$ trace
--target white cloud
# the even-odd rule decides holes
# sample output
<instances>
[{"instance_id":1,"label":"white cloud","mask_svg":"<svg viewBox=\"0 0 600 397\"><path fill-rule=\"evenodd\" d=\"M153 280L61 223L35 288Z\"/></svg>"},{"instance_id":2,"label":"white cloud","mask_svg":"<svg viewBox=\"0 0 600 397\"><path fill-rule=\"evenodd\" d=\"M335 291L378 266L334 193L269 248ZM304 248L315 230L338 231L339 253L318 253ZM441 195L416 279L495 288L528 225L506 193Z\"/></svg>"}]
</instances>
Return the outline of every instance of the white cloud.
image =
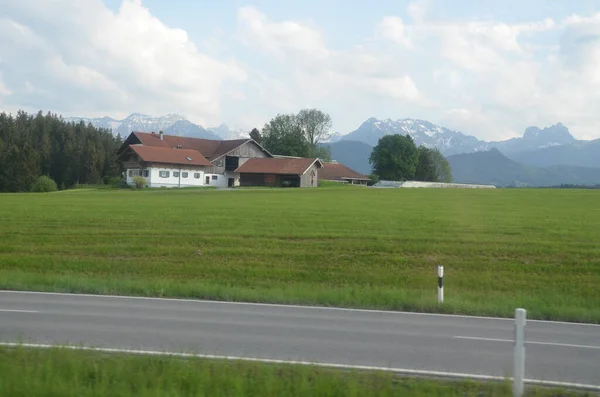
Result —
<instances>
[{"instance_id":1,"label":"white cloud","mask_svg":"<svg viewBox=\"0 0 600 397\"><path fill-rule=\"evenodd\" d=\"M371 51L360 45L344 50L328 48L321 32L307 23L295 21L273 21L254 7L244 7L238 11L239 39L246 46L261 51L267 62L274 58L279 62L278 71L285 71L285 83L279 82L275 85L269 78L265 78L264 94L286 111L297 110L304 106L314 106L318 102L339 100L341 96L357 98L365 100L366 96L384 97L392 101L404 101L425 102L414 80L402 70L396 59Z\"/></svg>"},{"instance_id":2,"label":"white cloud","mask_svg":"<svg viewBox=\"0 0 600 397\"><path fill-rule=\"evenodd\" d=\"M484 138L501 139L511 135L520 135L525 127L532 124L549 125L560 121L569 126L576 136L589 136L591 130L595 136L600 136L594 114L599 105L600 59L600 14L589 17L573 16L559 23L549 18L517 24L510 24L497 21L463 21L451 20L430 22L413 9L415 24L406 25L398 17L382 17L380 24L386 25L389 32L403 32L402 36L387 35L388 39L399 44L397 51L402 51L407 41L420 50L420 58L436 66L429 69L431 78L438 86L423 84L423 74L414 75L416 82L426 95L433 96L432 90L438 90L437 110L431 118L448 123L450 127L473 132ZM557 34L561 36L560 43L547 44ZM424 64L424 72L429 68Z\"/></svg>"},{"instance_id":3,"label":"white cloud","mask_svg":"<svg viewBox=\"0 0 600 397\"><path fill-rule=\"evenodd\" d=\"M379 31L382 36L406 47L409 48L411 47L411 42L408 36L406 28L401 18L393 16L388 17L384 17L381 21L379 25Z\"/></svg>"},{"instance_id":4,"label":"white cloud","mask_svg":"<svg viewBox=\"0 0 600 397\"><path fill-rule=\"evenodd\" d=\"M303 57L308 56L312 58L322 59L328 56L330 52L326 47L321 33L314 29L299 22L293 21L273 22L269 18L254 7L247 6L241 8L238 12L238 19L240 27L240 37L245 44L264 50L269 51L281 56L295 55Z\"/></svg>"},{"instance_id":5,"label":"white cloud","mask_svg":"<svg viewBox=\"0 0 600 397\"><path fill-rule=\"evenodd\" d=\"M420 23L424 22L424 21L427 16L431 1L429 0L417 0L409 4L407 10L409 15L415 23Z\"/></svg>"},{"instance_id":6,"label":"white cloud","mask_svg":"<svg viewBox=\"0 0 600 397\"><path fill-rule=\"evenodd\" d=\"M162 114L174 111L187 114L192 120L212 124L220 121L222 93L228 84L246 80L246 72L237 64L218 60L201 53L183 30L171 28L156 18L137 0L124 0L118 12L113 14L100 0L58 0L51 2L40 0L18 2L0 0L5 17L0 20L0 57L3 61L0 68L14 100L38 109L43 108L67 114L114 114L118 112L138 112Z\"/></svg>"},{"instance_id":7,"label":"white cloud","mask_svg":"<svg viewBox=\"0 0 600 397\"><path fill-rule=\"evenodd\" d=\"M232 37L227 28L211 29L216 33L198 43L211 54L201 52L185 30L168 27L137 0L124 0L118 12L112 12L99 0L30 0L24 1L0 0L0 108L5 109L50 110L69 115L123 115L134 111L158 115L173 112L186 114L193 121L215 126L222 121L245 128L257 126L279 112L294 112L303 107L319 107L332 114L337 131L347 132L369 117L419 117L487 139L499 139L521 134L526 126L564 123L579 137L600 137L600 129L596 114L600 104L600 15L572 15L555 21L543 15L531 21L512 23L466 15L463 20L443 18L431 0L417 0L408 5L406 18L384 14L372 28L373 35L359 42L344 43L342 31L334 42L312 20L275 19L255 7L241 7L237 13L237 28ZM250 49L252 54L242 64L235 61Z\"/></svg>"},{"instance_id":8,"label":"white cloud","mask_svg":"<svg viewBox=\"0 0 600 397\"><path fill-rule=\"evenodd\" d=\"M569 18L565 22L565 31L560 44L560 57L566 73L573 75L589 83L596 84L600 84L600 12L590 17L582 17L575 15Z\"/></svg>"}]
</instances>

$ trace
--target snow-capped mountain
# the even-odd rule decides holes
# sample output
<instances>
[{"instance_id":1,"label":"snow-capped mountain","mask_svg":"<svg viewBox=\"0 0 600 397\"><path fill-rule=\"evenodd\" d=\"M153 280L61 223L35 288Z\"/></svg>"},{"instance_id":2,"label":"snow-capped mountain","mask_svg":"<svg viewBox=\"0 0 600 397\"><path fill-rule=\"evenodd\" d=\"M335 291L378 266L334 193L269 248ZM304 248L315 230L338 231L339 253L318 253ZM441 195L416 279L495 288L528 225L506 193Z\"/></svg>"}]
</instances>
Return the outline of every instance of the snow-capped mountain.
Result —
<instances>
[{"instance_id":1,"label":"snow-capped mountain","mask_svg":"<svg viewBox=\"0 0 600 397\"><path fill-rule=\"evenodd\" d=\"M164 134L171 135L182 136L196 138L211 139L219 140L223 138L212 131L204 129L204 128L187 120L183 119L177 121L170 126L163 130Z\"/></svg>"},{"instance_id":2,"label":"snow-capped mountain","mask_svg":"<svg viewBox=\"0 0 600 397\"><path fill-rule=\"evenodd\" d=\"M113 119L109 117L95 118L73 117L65 119L68 121L78 122L81 120L87 123L89 122L96 127L101 128L107 128L112 130L114 134L119 134L124 138L133 131L148 132L165 130L177 122L186 119L182 116L177 114L169 114L160 117L156 117L139 113L133 113L126 118L122 120Z\"/></svg>"},{"instance_id":3,"label":"snow-capped mountain","mask_svg":"<svg viewBox=\"0 0 600 397\"><path fill-rule=\"evenodd\" d=\"M474 137L455 131L435 125L427 121L414 119L408 119L390 120L392 119L379 120L375 118L371 118L366 121L356 130L342 137L338 140L352 140L364 142L372 146L377 145L379 139L384 136L393 134L410 135L418 146L423 145L427 147L436 147L443 153L447 155L487 150L490 146L487 142L481 141Z\"/></svg>"},{"instance_id":4,"label":"snow-capped mountain","mask_svg":"<svg viewBox=\"0 0 600 397\"><path fill-rule=\"evenodd\" d=\"M224 139L240 139L249 138L249 132L241 129L230 129L226 124L222 124L217 127L213 127L206 129L213 132Z\"/></svg>"},{"instance_id":5,"label":"snow-capped mountain","mask_svg":"<svg viewBox=\"0 0 600 397\"><path fill-rule=\"evenodd\" d=\"M507 156L527 151L536 150L565 145L571 145L579 142L570 133L567 127L560 123L541 129L535 126L529 127L525 130L523 137L510 139L505 141L487 142L466 134L433 124L427 121L415 119L381 120L374 118L369 118L358 129L344 136L336 136L335 140L331 140L332 143L342 140L348 140L361 141L374 147L382 136L393 134L410 135L414 140L417 146L436 147L445 155L450 155L483 151L496 148Z\"/></svg>"},{"instance_id":6,"label":"snow-capped mountain","mask_svg":"<svg viewBox=\"0 0 600 397\"><path fill-rule=\"evenodd\" d=\"M164 116L156 117L139 113L134 113L122 120L117 120L109 117L95 118L74 117L66 118L66 121L73 122L83 121L89 123L99 128L106 128L112 130L114 134L120 134L123 138L129 135L132 131L149 132L157 132L162 130L165 134L210 139L239 139L249 137L248 133L242 130L233 130L223 123L219 127L205 128L188 120L184 116L177 114L168 114Z\"/></svg>"}]
</instances>

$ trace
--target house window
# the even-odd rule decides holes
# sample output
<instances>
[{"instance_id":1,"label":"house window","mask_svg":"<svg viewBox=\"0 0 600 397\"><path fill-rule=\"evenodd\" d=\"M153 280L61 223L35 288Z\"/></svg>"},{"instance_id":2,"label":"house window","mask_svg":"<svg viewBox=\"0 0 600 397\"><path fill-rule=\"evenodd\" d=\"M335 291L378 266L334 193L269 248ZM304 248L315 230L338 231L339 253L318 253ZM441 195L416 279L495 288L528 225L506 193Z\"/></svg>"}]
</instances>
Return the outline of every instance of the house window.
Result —
<instances>
[{"instance_id":1,"label":"house window","mask_svg":"<svg viewBox=\"0 0 600 397\"><path fill-rule=\"evenodd\" d=\"M149 170L144 170L144 175L142 176L146 177L149 177Z\"/></svg>"},{"instance_id":2,"label":"house window","mask_svg":"<svg viewBox=\"0 0 600 397\"><path fill-rule=\"evenodd\" d=\"M164 178L169 178L169 176L170 172L168 171L160 171L159 173L159 177Z\"/></svg>"},{"instance_id":3,"label":"house window","mask_svg":"<svg viewBox=\"0 0 600 397\"><path fill-rule=\"evenodd\" d=\"M216 175L212 175L212 180L218 180L218 176Z\"/></svg>"},{"instance_id":4,"label":"house window","mask_svg":"<svg viewBox=\"0 0 600 397\"><path fill-rule=\"evenodd\" d=\"M196 179L200 179L200 173L194 173L194 178Z\"/></svg>"},{"instance_id":5,"label":"house window","mask_svg":"<svg viewBox=\"0 0 600 397\"><path fill-rule=\"evenodd\" d=\"M173 177L178 178L180 173L178 171L174 171L173 173Z\"/></svg>"},{"instance_id":6,"label":"house window","mask_svg":"<svg viewBox=\"0 0 600 397\"><path fill-rule=\"evenodd\" d=\"M133 170L129 170L129 177L133 177Z\"/></svg>"},{"instance_id":7,"label":"house window","mask_svg":"<svg viewBox=\"0 0 600 397\"><path fill-rule=\"evenodd\" d=\"M188 172L182 172L182 178L188 178Z\"/></svg>"}]
</instances>

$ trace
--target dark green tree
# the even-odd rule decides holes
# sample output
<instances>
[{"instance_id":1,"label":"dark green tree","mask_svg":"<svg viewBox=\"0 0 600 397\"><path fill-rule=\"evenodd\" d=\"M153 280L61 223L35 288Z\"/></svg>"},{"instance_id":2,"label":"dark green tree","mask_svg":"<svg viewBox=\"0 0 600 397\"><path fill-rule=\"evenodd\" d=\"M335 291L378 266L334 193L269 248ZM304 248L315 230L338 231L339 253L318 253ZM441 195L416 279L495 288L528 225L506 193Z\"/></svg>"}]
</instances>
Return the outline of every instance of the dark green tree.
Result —
<instances>
[{"instance_id":1,"label":"dark green tree","mask_svg":"<svg viewBox=\"0 0 600 397\"><path fill-rule=\"evenodd\" d=\"M299 124L295 115L291 114L279 114L265 125L262 131L262 145L272 154L288 156L306 157L309 155L310 147Z\"/></svg>"},{"instance_id":2,"label":"dark green tree","mask_svg":"<svg viewBox=\"0 0 600 397\"><path fill-rule=\"evenodd\" d=\"M419 158L415 175L415 179L419 181L436 182L443 182L448 183L452 181L451 168L449 163L437 148L428 148L424 146L419 146Z\"/></svg>"},{"instance_id":3,"label":"dark green tree","mask_svg":"<svg viewBox=\"0 0 600 397\"><path fill-rule=\"evenodd\" d=\"M400 135L387 135L379 139L378 143L373 150L370 157L370 162L373 167L373 173L378 175L381 180L401 181L414 179L419 157L419 151L412 138L408 135L404 136Z\"/></svg>"},{"instance_id":4,"label":"dark green tree","mask_svg":"<svg viewBox=\"0 0 600 397\"><path fill-rule=\"evenodd\" d=\"M331 120L330 116L316 109L303 109L297 114L279 114L263 127L259 142L272 154L281 155L303 157L317 157L326 161L331 159L330 148L320 143L329 137L329 130L331 126Z\"/></svg>"}]
</instances>

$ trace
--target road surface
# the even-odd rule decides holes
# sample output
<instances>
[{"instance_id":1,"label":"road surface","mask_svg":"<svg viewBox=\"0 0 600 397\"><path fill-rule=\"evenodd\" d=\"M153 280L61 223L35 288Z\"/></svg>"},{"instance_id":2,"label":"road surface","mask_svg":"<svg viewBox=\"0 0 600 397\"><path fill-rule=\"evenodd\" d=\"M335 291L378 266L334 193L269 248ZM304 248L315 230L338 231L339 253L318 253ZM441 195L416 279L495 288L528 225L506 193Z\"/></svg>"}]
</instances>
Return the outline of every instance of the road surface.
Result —
<instances>
[{"instance_id":1,"label":"road surface","mask_svg":"<svg viewBox=\"0 0 600 397\"><path fill-rule=\"evenodd\" d=\"M46 344L84 344L88 346L124 349L199 353L213 355L311 362L495 376L511 376L514 321L503 319L325 308L179 300L60 294L30 293L0 291L0 341ZM536 321L529 320L526 329L526 379L584 384L600 386L600 326Z\"/></svg>"}]
</instances>

